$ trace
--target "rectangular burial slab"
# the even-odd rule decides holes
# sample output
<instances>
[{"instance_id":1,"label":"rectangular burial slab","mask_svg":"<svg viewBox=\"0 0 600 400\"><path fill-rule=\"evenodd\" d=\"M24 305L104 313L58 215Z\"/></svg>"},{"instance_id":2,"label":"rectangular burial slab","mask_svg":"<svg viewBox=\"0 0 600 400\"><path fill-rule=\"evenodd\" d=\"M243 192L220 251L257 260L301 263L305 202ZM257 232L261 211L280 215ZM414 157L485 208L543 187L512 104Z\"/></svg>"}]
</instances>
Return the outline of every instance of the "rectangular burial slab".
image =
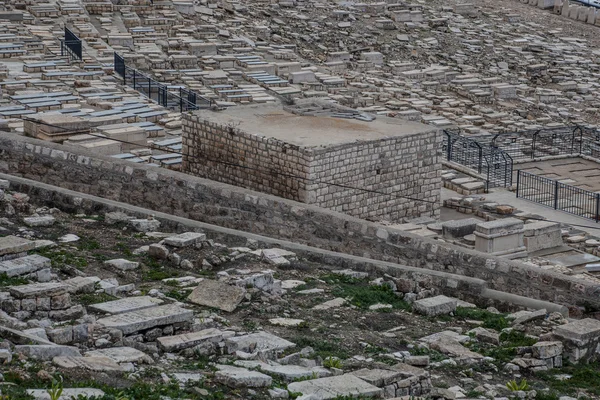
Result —
<instances>
[{"instance_id":1,"label":"rectangular burial slab","mask_svg":"<svg viewBox=\"0 0 600 400\"><path fill-rule=\"evenodd\" d=\"M12 296L19 299L41 297L51 297L61 295L67 293L68 286L62 283L49 282L47 283L38 283L8 287L9 291Z\"/></svg>"},{"instance_id":2,"label":"rectangular burial slab","mask_svg":"<svg viewBox=\"0 0 600 400\"><path fill-rule=\"evenodd\" d=\"M218 343L224 339L224 335L229 336L235 335L230 331L224 332L218 329L212 328L203 330L179 335L161 337L157 339L158 344L161 349L166 352L172 352L181 350L198 345L205 342L209 342Z\"/></svg>"},{"instance_id":3,"label":"rectangular burial slab","mask_svg":"<svg viewBox=\"0 0 600 400\"><path fill-rule=\"evenodd\" d=\"M186 232L178 235L168 237L164 239L164 243L171 246L176 247L185 247L192 246L199 242L205 241L207 236L203 233L190 232Z\"/></svg>"},{"instance_id":4,"label":"rectangular burial slab","mask_svg":"<svg viewBox=\"0 0 600 400\"><path fill-rule=\"evenodd\" d=\"M439 315L448 314L455 311L457 306L457 300L441 295L433 297L418 300L413 303L413 309L417 312L424 315L431 316L435 316Z\"/></svg>"},{"instance_id":5,"label":"rectangular burial slab","mask_svg":"<svg viewBox=\"0 0 600 400\"><path fill-rule=\"evenodd\" d=\"M248 335L233 337L226 340L226 348L230 354L236 351L241 351L250 353L262 351L283 350L295 346L295 344L282 338L263 331L264 332L253 333Z\"/></svg>"},{"instance_id":6,"label":"rectangular burial slab","mask_svg":"<svg viewBox=\"0 0 600 400\"><path fill-rule=\"evenodd\" d=\"M14 347L16 353L23 354L31 358L43 361L50 361L56 357L62 356L81 357L81 355L78 348L73 346L53 345L18 345Z\"/></svg>"},{"instance_id":7,"label":"rectangular burial slab","mask_svg":"<svg viewBox=\"0 0 600 400\"><path fill-rule=\"evenodd\" d=\"M33 241L14 236L10 236L0 237L0 256L11 254L26 252L35 249L35 242Z\"/></svg>"},{"instance_id":8,"label":"rectangular burial slab","mask_svg":"<svg viewBox=\"0 0 600 400\"><path fill-rule=\"evenodd\" d=\"M55 365L61 368L68 369L81 369L93 371L113 371L124 372L125 369L108 357L72 357L66 356L64 357L56 357L52 360Z\"/></svg>"},{"instance_id":9,"label":"rectangular burial slab","mask_svg":"<svg viewBox=\"0 0 600 400\"><path fill-rule=\"evenodd\" d=\"M137 363L151 363L153 362L152 358L145 353L139 350L129 347L111 347L113 348L100 349L86 352L84 357L104 357L109 358L118 363L132 362Z\"/></svg>"},{"instance_id":10,"label":"rectangular burial slab","mask_svg":"<svg viewBox=\"0 0 600 400\"><path fill-rule=\"evenodd\" d=\"M151 308L129 312L99 319L98 323L108 328L120 329L126 335L159 326L168 325L181 322L190 321L193 317L193 311L183 309L175 305L164 305Z\"/></svg>"},{"instance_id":11,"label":"rectangular burial slab","mask_svg":"<svg viewBox=\"0 0 600 400\"><path fill-rule=\"evenodd\" d=\"M259 368L259 370L272 376L276 376L281 378L288 382L291 382L299 379L314 378L312 377L321 378L332 376L332 371L322 367L311 367L311 368L298 365L288 365L270 364L258 361L247 361L241 360L235 362L235 365L251 369Z\"/></svg>"},{"instance_id":12,"label":"rectangular burial slab","mask_svg":"<svg viewBox=\"0 0 600 400\"><path fill-rule=\"evenodd\" d=\"M272 383L272 378L269 376L256 371L249 370L242 368L226 365L217 365L218 370L215 374L215 380L228 386L236 388L241 387L269 387Z\"/></svg>"},{"instance_id":13,"label":"rectangular burial slab","mask_svg":"<svg viewBox=\"0 0 600 400\"><path fill-rule=\"evenodd\" d=\"M87 307L92 310L112 314L120 314L133 311L136 311L153 307L163 304L163 300L162 300L148 296L139 296L137 297L132 297L101 303L91 305Z\"/></svg>"},{"instance_id":14,"label":"rectangular burial slab","mask_svg":"<svg viewBox=\"0 0 600 400\"><path fill-rule=\"evenodd\" d=\"M49 268L51 265L51 260L45 257L38 255L28 255L28 256L0 262L0 274L5 273L9 277L13 277L32 273L44 268Z\"/></svg>"},{"instance_id":15,"label":"rectangular burial slab","mask_svg":"<svg viewBox=\"0 0 600 400\"><path fill-rule=\"evenodd\" d=\"M590 340L600 338L600 321L595 319L587 318L586 319L578 320L562 325L556 327L553 333L560 338L583 344L587 343Z\"/></svg>"},{"instance_id":16,"label":"rectangular burial slab","mask_svg":"<svg viewBox=\"0 0 600 400\"><path fill-rule=\"evenodd\" d=\"M351 374L345 374L337 376L317 379L298 382L294 382L288 385L288 390L292 392L299 392L305 395L315 395L324 400L344 396L357 396L380 398L383 390Z\"/></svg>"}]
</instances>

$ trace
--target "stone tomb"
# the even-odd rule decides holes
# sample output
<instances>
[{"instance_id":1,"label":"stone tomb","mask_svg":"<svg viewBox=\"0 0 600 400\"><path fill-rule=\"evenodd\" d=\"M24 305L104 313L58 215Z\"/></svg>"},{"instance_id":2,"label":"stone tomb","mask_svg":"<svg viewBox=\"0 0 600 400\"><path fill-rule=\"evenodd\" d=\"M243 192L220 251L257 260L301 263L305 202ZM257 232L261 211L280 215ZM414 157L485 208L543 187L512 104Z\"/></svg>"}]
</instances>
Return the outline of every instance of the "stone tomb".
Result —
<instances>
[{"instance_id":1,"label":"stone tomb","mask_svg":"<svg viewBox=\"0 0 600 400\"><path fill-rule=\"evenodd\" d=\"M510 259L515 258L527 256L526 248L524 245L524 222L515 218L506 218L477 224L474 234L476 238L475 243L475 250Z\"/></svg>"},{"instance_id":2,"label":"stone tomb","mask_svg":"<svg viewBox=\"0 0 600 400\"><path fill-rule=\"evenodd\" d=\"M539 221L532 223L524 224L524 243L529 253L545 249L562 246L563 242L560 225L558 223L543 221Z\"/></svg>"},{"instance_id":3,"label":"stone tomb","mask_svg":"<svg viewBox=\"0 0 600 400\"><path fill-rule=\"evenodd\" d=\"M578 320L562 325L556 327L553 332L556 339L562 342L564 346L564 355L571 363L586 362L591 362L600 359L600 352L598 351L600 347L600 321L595 319L587 318L582 320Z\"/></svg>"},{"instance_id":4,"label":"stone tomb","mask_svg":"<svg viewBox=\"0 0 600 400\"><path fill-rule=\"evenodd\" d=\"M174 305L163 305L124 313L100 319L96 322L108 328L118 329L122 331L124 335L128 335L157 327L190 322L193 318L193 312L190 310L186 310Z\"/></svg>"},{"instance_id":5,"label":"stone tomb","mask_svg":"<svg viewBox=\"0 0 600 400\"><path fill-rule=\"evenodd\" d=\"M131 297L108 302L95 304L88 306L88 308L94 311L102 312L110 314L120 314L133 311L136 311L153 307L163 304L162 300L148 296L140 296L136 297Z\"/></svg>"}]
</instances>

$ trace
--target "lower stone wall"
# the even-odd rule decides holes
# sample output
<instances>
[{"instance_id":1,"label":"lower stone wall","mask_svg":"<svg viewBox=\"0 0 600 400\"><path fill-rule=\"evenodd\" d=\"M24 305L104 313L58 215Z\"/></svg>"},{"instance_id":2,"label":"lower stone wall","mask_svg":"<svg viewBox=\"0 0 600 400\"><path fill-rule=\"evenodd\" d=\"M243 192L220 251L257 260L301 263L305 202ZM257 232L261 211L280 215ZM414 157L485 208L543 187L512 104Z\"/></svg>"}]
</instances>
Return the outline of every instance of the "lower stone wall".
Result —
<instances>
[{"instance_id":1,"label":"lower stone wall","mask_svg":"<svg viewBox=\"0 0 600 400\"><path fill-rule=\"evenodd\" d=\"M0 138L0 171L69 189L154 210L213 224L363 257L482 279L486 281L488 288L570 306L589 304L600 308L600 286L514 261L505 260L392 229L332 211L164 169L160 169L95 155L78 149L20 136L6 134Z\"/></svg>"}]
</instances>

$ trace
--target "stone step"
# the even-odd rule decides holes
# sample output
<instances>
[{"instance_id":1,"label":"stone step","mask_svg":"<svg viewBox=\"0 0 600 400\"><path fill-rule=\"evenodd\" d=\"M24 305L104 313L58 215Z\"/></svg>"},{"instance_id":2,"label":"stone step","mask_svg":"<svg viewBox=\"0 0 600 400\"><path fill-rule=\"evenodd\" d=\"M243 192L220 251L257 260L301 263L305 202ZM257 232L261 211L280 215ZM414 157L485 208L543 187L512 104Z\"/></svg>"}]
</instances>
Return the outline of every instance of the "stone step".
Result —
<instances>
[{"instance_id":1,"label":"stone step","mask_svg":"<svg viewBox=\"0 0 600 400\"><path fill-rule=\"evenodd\" d=\"M163 351L168 352L179 351L188 348L193 347L206 342L210 342L217 343L225 339L223 338L235 336L235 333L231 331L223 331L213 328L209 328L201 331L177 335L161 337L157 339L159 346Z\"/></svg>"},{"instance_id":2,"label":"stone step","mask_svg":"<svg viewBox=\"0 0 600 400\"><path fill-rule=\"evenodd\" d=\"M140 296L136 297L131 297L107 302L90 305L88 308L95 311L112 314L122 314L128 312L136 311L158 306L164 303L162 300L148 296Z\"/></svg>"},{"instance_id":3,"label":"stone step","mask_svg":"<svg viewBox=\"0 0 600 400\"><path fill-rule=\"evenodd\" d=\"M190 310L186 310L174 305L165 305L128 312L99 319L97 323L108 328L119 329L126 335L160 326L189 321L193 320L193 312Z\"/></svg>"},{"instance_id":4,"label":"stone step","mask_svg":"<svg viewBox=\"0 0 600 400\"><path fill-rule=\"evenodd\" d=\"M0 261L0 274L5 273L9 277L13 277L32 273L44 268L49 268L51 265L51 259L35 254L13 259L12 260Z\"/></svg>"}]
</instances>

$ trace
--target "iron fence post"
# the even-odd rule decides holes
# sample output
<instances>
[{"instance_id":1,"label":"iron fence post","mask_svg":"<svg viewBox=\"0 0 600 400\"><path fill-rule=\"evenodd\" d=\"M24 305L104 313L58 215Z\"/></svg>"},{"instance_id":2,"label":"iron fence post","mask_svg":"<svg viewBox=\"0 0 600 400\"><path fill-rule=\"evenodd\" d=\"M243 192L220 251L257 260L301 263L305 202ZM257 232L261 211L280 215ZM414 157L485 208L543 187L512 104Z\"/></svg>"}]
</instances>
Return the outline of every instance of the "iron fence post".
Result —
<instances>
[{"instance_id":1,"label":"iron fence post","mask_svg":"<svg viewBox=\"0 0 600 400\"><path fill-rule=\"evenodd\" d=\"M182 93L182 89L180 86L179 91L179 98L180 108L180 112L183 112L183 100Z\"/></svg>"},{"instance_id":2,"label":"iron fence post","mask_svg":"<svg viewBox=\"0 0 600 400\"><path fill-rule=\"evenodd\" d=\"M554 196L554 209L558 209L558 198L559 186L559 182L557 181L555 181Z\"/></svg>"},{"instance_id":3,"label":"iron fence post","mask_svg":"<svg viewBox=\"0 0 600 400\"><path fill-rule=\"evenodd\" d=\"M516 197L519 198L519 194L520 180L521 170L518 170L517 173L517 182L516 193Z\"/></svg>"},{"instance_id":4,"label":"iron fence post","mask_svg":"<svg viewBox=\"0 0 600 400\"><path fill-rule=\"evenodd\" d=\"M133 88L136 89L136 71L134 68L133 73Z\"/></svg>"},{"instance_id":5,"label":"iron fence post","mask_svg":"<svg viewBox=\"0 0 600 400\"><path fill-rule=\"evenodd\" d=\"M600 193L596 193L596 212L595 219L597 223L600 221Z\"/></svg>"},{"instance_id":6,"label":"iron fence post","mask_svg":"<svg viewBox=\"0 0 600 400\"><path fill-rule=\"evenodd\" d=\"M534 159L535 159L535 151L537 135L539 132L540 131L536 131L533 135L532 144L532 151L531 158Z\"/></svg>"}]
</instances>

